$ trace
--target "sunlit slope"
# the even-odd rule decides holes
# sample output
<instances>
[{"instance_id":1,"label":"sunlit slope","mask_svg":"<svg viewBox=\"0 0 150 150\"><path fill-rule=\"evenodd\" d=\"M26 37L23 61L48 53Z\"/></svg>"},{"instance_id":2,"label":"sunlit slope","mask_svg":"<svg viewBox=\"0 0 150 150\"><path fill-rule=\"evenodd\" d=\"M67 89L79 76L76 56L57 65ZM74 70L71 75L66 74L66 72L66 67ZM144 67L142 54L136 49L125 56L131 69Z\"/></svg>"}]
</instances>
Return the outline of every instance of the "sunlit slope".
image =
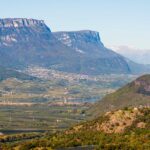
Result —
<instances>
[{"instance_id":1,"label":"sunlit slope","mask_svg":"<svg viewBox=\"0 0 150 150\"><path fill-rule=\"evenodd\" d=\"M135 106L146 105L150 105L150 75L145 75L141 77L140 77L134 81L128 84L122 88L113 93L106 96L101 100L99 101L95 104L89 109L88 114L93 115L91 116L96 116L105 112L113 110L120 108L123 108L129 106Z\"/></svg>"}]
</instances>

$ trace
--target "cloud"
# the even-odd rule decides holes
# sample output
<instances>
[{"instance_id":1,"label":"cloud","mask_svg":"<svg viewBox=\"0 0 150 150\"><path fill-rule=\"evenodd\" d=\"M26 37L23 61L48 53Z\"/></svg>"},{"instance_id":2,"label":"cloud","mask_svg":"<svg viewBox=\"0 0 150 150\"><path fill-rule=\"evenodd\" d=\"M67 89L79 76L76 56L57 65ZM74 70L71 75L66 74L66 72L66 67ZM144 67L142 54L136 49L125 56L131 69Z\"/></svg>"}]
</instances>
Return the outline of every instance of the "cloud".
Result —
<instances>
[{"instance_id":1,"label":"cloud","mask_svg":"<svg viewBox=\"0 0 150 150\"><path fill-rule=\"evenodd\" d=\"M114 46L108 46L109 48L118 53L138 63L146 64L150 64L150 49L140 49L133 46L122 45L118 46L112 45Z\"/></svg>"},{"instance_id":2,"label":"cloud","mask_svg":"<svg viewBox=\"0 0 150 150\"><path fill-rule=\"evenodd\" d=\"M125 51L126 52L138 52L136 51L140 52L138 51L142 52L140 51L146 52L150 52L150 49L140 49L133 46L123 45L116 46L114 45L110 45L112 46L107 46L111 49L112 49L117 52L117 51L121 52Z\"/></svg>"}]
</instances>

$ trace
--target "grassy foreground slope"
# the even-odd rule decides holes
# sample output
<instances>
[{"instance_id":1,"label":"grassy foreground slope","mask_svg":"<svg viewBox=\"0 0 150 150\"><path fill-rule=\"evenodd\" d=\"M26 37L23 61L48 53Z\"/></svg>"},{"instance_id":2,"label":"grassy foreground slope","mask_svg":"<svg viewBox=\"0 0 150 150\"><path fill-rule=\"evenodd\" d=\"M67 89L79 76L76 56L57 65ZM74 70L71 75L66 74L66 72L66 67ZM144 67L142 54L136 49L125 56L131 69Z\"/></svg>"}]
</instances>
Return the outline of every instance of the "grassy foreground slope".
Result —
<instances>
[{"instance_id":1,"label":"grassy foreground slope","mask_svg":"<svg viewBox=\"0 0 150 150\"><path fill-rule=\"evenodd\" d=\"M20 136L20 139L17 139L17 137L13 136L11 138L7 137L1 137L1 148L4 150L14 149L15 150L42 150L59 149L64 150L70 147L75 147L73 149L84 149L91 150L89 149L106 150L146 150L150 149L150 108L146 107L142 107L138 108L128 108L107 113L106 114L91 121L86 122L75 126L68 130L51 135L50 134L46 134L41 137L37 137L31 140L23 141L25 137L30 138L29 136ZM9 139L9 142L6 140Z\"/></svg>"},{"instance_id":2,"label":"grassy foreground slope","mask_svg":"<svg viewBox=\"0 0 150 150\"><path fill-rule=\"evenodd\" d=\"M128 84L122 88L121 88L115 92L106 96L101 100L99 101L95 104L89 109L88 114L92 114L92 116L99 116L99 115L104 113L108 111L114 110L122 108L129 106L135 106L146 105L144 106L150 105L150 75L145 75L143 76L138 78L134 81Z\"/></svg>"}]
</instances>

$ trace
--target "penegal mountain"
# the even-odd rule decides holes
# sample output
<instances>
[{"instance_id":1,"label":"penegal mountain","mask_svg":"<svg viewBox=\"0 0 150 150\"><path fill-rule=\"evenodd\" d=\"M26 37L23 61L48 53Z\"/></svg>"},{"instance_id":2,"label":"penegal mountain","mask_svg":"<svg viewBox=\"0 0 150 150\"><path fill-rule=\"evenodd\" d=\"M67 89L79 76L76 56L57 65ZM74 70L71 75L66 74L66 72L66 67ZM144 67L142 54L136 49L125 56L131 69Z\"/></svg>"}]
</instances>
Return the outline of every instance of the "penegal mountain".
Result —
<instances>
[{"instance_id":1,"label":"penegal mountain","mask_svg":"<svg viewBox=\"0 0 150 150\"><path fill-rule=\"evenodd\" d=\"M49 27L45 24L43 20L28 19L22 18L8 18L6 19L0 19L0 65L8 68L19 69L19 70L24 69L29 66L35 66L44 67L66 72L87 74L90 75L106 74L112 73L116 74L125 73L132 73L130 66L124 57L106 48L103 44L100 39L99 33L97 32L86 30L87 31L67 32L58 32L52 33Z\"/></svg>"}]
</instances>

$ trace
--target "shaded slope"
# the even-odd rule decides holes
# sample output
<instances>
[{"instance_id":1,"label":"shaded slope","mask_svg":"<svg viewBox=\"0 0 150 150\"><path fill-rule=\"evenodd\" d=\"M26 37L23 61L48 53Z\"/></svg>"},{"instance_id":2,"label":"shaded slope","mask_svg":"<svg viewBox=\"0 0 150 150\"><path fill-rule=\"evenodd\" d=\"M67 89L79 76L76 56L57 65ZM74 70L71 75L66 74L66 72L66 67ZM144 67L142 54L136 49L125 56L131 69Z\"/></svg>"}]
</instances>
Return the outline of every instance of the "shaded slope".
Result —
<instances>
[{"instance_id":1,"label":"shaded slope","mask_svg":"<svg viewBox=\"0 0 150 150\"><path fill-rule=\"evenodd\" d=\"M2 67L0 65L0 81L3 80L10 78L16 78L22 80L32 80L37 78L35 77L33 77L25 74L11 69L6 69L8 68Z\"/></svg>"},{"instance_id":2,"label":"shaded slope","mask_svg":"<svg viewBox=\"0 0 150 150\"><path fill-rule=\"evenodd\" d=\"M145 65L147 64L141 64L133 62L133 61L126 58L124 59L126 60L128 64L132 74L143 74L141 75L145 74L150 73L150 65L149 64Z\"/></svg>"}]
</instances>

